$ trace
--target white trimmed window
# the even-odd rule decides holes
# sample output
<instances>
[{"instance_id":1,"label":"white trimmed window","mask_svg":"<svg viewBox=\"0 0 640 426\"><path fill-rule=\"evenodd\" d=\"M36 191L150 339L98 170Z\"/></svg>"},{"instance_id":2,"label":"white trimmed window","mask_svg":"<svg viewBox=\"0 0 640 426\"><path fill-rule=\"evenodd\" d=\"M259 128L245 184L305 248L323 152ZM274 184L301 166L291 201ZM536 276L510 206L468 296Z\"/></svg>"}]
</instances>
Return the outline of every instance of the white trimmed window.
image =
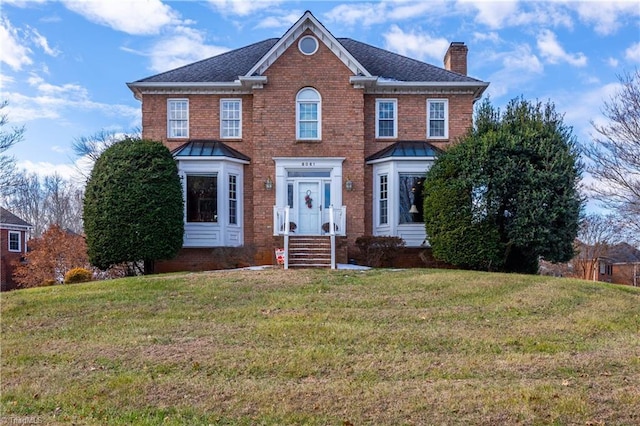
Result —
<instances>
[{"instance_id":1,"label":"white trimmed window","mask_svg":"<svg viewBox=\"0 0 640 426\"><path fill-rule=\"evenodd\" d=\"M167 107L167 138L188 138L189 134L189 104L188 99L169 99Z\"/></svg>"},{"instance_id":2,"label":"white trimmed window","mask_svg":"<svg viewBox=\"0 0 640 426\"><path fill-rule=\"evenodd\" d=\"M321 99L320 95L315 89L309 88L304 88L297 93L296 100L296 138L299 140L321 140Z\"/></svg>"},{"instance_id":3,"label":"white trimmed window","mask_svg":"<svg viewBox=\"0 0 640 426\"><path fill-rule=\"evenodd\" d=\"M427 102L427 139L448 139L448 99L429 99Z\"/></svg>"},{"instance_id":4,"label":"white trimmed window","mask_svg":"<svg viewBox=\"0 0 640 426\"><path fill-rule=\"evenodd\" d=\"M424 173L399 173L398 179L399 185L398 194L399 224L424 223L423 212L423 188L425 177Z\"/></svg>"},{"instance_id":5,"label":"white trimmed window","mask_svg":"<svg viewBox=\"0 0 640 426\"><path fill-rule=\"evenodd\" d=\"M187 222L218 222L217 175L194 175L188 174L186 177L186 216Z\"/></svg>"},{"instance_id":6,"label":"white trimmed window","mask_svg":"<svg viewBox=\"0 0 640 426\"><path fill-rule=\"evenodd\" d=\"M20 232L12 231L8 231L8 250L11 252L20 252L21 250L21 237Z\"/></svg>"},{"instance_id":7,"label":"white trimmed window","mask_svg":"<svg viewBox=\"0 0 640 426\"><path fill-rule=\"evenodd\" d=\"M388 212L388 205L389 201L388 196L389 196L388 187L388 174L378 175L379 181L379 196L378 200L379 204L379 215L378 213L379 220L379 225L388 225L389 221Z\"/></svg>"},{"instance_id":8,"label":"white trimmed window","mask_svg":"<svg viewBox=\"0 0 640 426\"><path fill-rule=\"evenodd\" d=\"M376 99L376 138L397 138L397 99Z\"/></svg>"},{"instance_id":9,"label":"white trimmed window","mask_svg":"<svg viewBox=\"0 0 640 426\"><path fill-rule=\"evenodd\" d=\"M227 138L238 139L242 138L242 104L241 99L222 99L220 107L221 115L220 125L221 125L220 133L222 138Z\"/></svg>"},{"instance_id":10,"label":"white trimmed window","mask_svg":"<svg viewBox=\"0 0 640 426\"><path fill-rule=\"evenodd\" d=\"M237 208L238 204L237 191L237 175L230 174L229 177L229 224L237 225L238 221L237 222L238 213Z\"/></svg>"}]
</instances>

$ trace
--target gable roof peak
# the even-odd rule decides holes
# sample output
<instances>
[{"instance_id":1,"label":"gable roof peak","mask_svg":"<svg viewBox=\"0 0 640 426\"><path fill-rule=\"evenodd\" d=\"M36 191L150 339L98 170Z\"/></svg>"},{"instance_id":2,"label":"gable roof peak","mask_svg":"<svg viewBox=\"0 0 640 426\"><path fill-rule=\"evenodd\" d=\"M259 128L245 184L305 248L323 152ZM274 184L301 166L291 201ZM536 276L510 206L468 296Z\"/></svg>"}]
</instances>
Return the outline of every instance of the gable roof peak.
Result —
<instances>
[{"instance_id":1,"label":"gable roof peak","mask_svg":"<svg viewBox=\"0 0 640 426\"><path fill-rule=\"evenodd\" d=\"M262 75L305 31L309 30L347 66L351 70L354 75L360 75L369 77L372 75L353 56L324 26L312 13L311 11L307 10L296 23L293 24L285 33L260 60L258 60L245 76L248 77L256 75Z\"/></svg>"}]
</instances>

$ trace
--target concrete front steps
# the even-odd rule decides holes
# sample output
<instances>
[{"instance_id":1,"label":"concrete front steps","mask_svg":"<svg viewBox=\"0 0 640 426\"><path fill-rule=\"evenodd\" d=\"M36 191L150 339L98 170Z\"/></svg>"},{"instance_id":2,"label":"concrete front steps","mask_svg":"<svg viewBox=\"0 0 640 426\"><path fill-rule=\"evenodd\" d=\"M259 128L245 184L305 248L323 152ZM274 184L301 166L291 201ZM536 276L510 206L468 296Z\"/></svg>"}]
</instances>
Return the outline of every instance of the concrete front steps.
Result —
<instances>
[{"instance_id":1,"label":"concrete front steps","mask_svg":"<svg viewBox=\"0 0 640 426\"><path fill-rule=\"evenodd\" d=\"M331 241L329 236L289 236L289 268L304 267L331 268Z\"/></svg>"}]
</instances>

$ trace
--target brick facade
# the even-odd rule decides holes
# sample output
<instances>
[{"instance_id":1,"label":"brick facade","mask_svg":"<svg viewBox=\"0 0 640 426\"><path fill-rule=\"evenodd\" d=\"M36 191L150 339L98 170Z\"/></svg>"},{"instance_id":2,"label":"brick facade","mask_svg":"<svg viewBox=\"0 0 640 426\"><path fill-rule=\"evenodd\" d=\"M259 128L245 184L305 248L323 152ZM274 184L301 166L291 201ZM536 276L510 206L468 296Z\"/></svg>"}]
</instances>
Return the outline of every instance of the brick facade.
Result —
<instances>
[{"instance_id":1,"label":"brick facade","mask_svg":"<svg viewBox=\"0 0 640 426\"><path fill-rule=\"evenodd\" d=\"M430 91L413 89L377 91L352 83L354 72L337 53L321 41L315 54L305 55L297 48L298 40L306 35L320 36L312 27L296 34L260 76L266 77L266 84L257 87L200 94L192 91L164 93L160 91L141 91L143 137L161 141L173 151L189 140L167 138L167 100L181 98L189 100L189 139L209 139L218 140L250 157L250 163L244 166L243 196L244 200L244 245L252 247L254 262L258 264L275 263L274 252L273 207L276 203L276 191L264 189L266 178L275 179L275 158L343 158L341 189L347 179L353 181L353 191L342 193L342 202L347 211L346 246L339 254L339 263L359 256L355 243L356 237L372 234L372 166L365 163L365 158L398 141L427 141L438 147L445 147L468 130L471 124L473 105L478 94L466 89L437 88ZM296 139L296 94L306 86L315 89L321 96L321 140L302 141ZM242 98L242 140L220 139L220 102L221 98ZM375 100L384 97L397 99L397 139L375 139ZM427 140L427 99L448 99L449 138L445 140ZM176 259L156 265L159 270L198 269L215 269L211 249L185 249ZM466 69L466 50L464 60Z\"/></svg>"},{"instance_id":2,"label":"brick facade","mask_svg":"<svg viewBox=\"0 0 640 426\"><path fill-rule=\"evenodd\" d=\"M28 224L1 207L0 210L0 291L5 291L15 289L17 285L13 278L13 270L23 259L27 249L28 230L32 227ZM19 251L9 251L9 232L16 232L20 234Z\"/></svg>"}]
</instances>

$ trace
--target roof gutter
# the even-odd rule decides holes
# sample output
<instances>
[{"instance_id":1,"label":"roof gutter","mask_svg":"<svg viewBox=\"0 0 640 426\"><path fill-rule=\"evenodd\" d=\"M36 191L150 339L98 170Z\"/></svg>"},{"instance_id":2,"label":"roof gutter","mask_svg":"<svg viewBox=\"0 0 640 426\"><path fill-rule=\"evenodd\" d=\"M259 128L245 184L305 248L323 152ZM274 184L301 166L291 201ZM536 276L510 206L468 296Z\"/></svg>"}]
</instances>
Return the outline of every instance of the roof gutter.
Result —
<instances>
[{"instance_id":1,"label":"roof gutter","mask_svg":"<svg viewBox=\"0 0 640 426\"><path fill-rule=\"evenodd\" d=\"M261 88L267 81L267 76L257 76L255 77L242 77L232 82L137 82L127 83L127 85L132 92L137 100L142 100L142 94L157 91L162 91L166 92L175 91L185 93L190 91L197 92L209 91L250 90L256 88Z\"/></svg>"},{"instance_id":2,"label":"roof gutter","mask_svg":"<svg viewBox=\"0 0 640 426\"><path fill-rule=\"evenodd\" d=\"M402 81L386 80L379 77L352 76L349 81L354 87L372 91L381 90L387 91L392 90L404 91L411 90L462 90L466 89L472 91L474 95L474 102L480 98L490 83L480 81L474 82L444 82Z\"/></svg>"}]
</instances>

